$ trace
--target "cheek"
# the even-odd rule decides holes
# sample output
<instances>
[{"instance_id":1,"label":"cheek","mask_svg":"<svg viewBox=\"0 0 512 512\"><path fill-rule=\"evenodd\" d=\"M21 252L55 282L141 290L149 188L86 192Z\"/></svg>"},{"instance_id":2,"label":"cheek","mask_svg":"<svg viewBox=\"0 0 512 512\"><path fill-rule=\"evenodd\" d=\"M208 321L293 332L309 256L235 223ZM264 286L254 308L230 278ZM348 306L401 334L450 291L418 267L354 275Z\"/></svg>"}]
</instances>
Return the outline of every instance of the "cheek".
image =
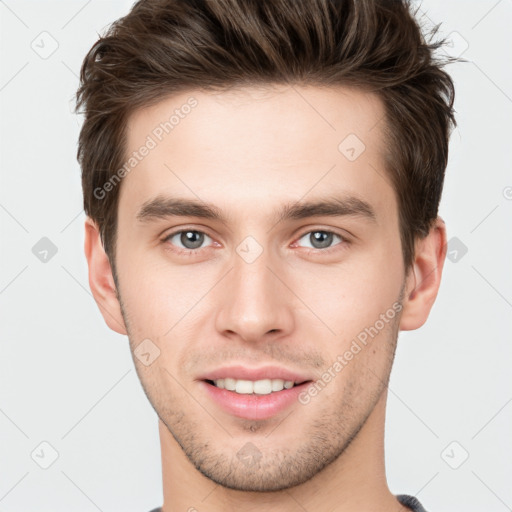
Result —
<instances>
[{"instance_id":1,"label":"cheek","mask_svg":"<svg viewBox=\"0 0 512 512\"><path fill-rule=\"evenodd\" d=\"M190 271L170 271L170 269L149 268L145 271L135 271L125 282L124 288L127 292L122 294L123 303L126 311L129 315L132 327L138 328L159 337L163 336L182 320L190 320L192 312L203 297L211 287L208 277L194 272L192 277Z\"/></svg>"},{"instance_id":2,"label":"cheek","mask_svg":"<svg viewBox=\"0 0 512 512\"><path fill-rule=\"evenodd\" d=\"M385 314L398 299L403 279L401 257L401 253L393 256L390 251L377 251L359 255L337 266L312 266L311 262L294 265L293 274L289 274L289 282L294 283L293 289L297 295L340 339L349 340L364 328L374 324L381 314Z\"/></svg>"},{"instance_id":3,"label":"cheek","mask_svg":"<svg viewBox=\"0 0 512 512\"><path fill-rule=\"evenodd\" d=\"M120 239L118 245L117 267L119 280L120 292L123 304L123 310L128 317L131 333L140 337L161 337L190 312L212 285L208 283L214 278L208 275L200 266L182 265L173 264L167 260L155 249L153 255L127 243Z\"/></svg>"}]
</instances>

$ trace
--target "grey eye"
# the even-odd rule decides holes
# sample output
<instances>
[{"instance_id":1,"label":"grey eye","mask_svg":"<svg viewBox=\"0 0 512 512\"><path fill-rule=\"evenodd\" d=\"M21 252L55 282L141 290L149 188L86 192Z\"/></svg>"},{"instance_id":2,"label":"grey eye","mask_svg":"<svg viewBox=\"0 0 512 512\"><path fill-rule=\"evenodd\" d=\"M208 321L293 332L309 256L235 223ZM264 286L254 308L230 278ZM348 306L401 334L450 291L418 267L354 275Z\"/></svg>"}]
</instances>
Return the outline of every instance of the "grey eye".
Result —
<instances>
[{"instance_id":1,"label":"grey eye","mask_svg":"<svg viewBox=\"0 0 512 512\"><path fill-rule=\"evenodd\" d=\"M204 242L205 238L212 239L207 235L199 231L193 230L183 230L170 235L167 240L181 248L192 250L200 248Z\"/></svg>"},{"instance_id":2,"label":"grey eye","mask_svg":"<svg viewBox=\"0 0 512 512\"><path fill-rule=\"evenodd\" d=\"M315 231L312 231L302 236L299 240L305 239L311 243L310 248L318 249L329 248L333 242L333 238L336 237L341 241L343 241L341 236L329 231L319 230Z\"/></svg>"}]
</instances>

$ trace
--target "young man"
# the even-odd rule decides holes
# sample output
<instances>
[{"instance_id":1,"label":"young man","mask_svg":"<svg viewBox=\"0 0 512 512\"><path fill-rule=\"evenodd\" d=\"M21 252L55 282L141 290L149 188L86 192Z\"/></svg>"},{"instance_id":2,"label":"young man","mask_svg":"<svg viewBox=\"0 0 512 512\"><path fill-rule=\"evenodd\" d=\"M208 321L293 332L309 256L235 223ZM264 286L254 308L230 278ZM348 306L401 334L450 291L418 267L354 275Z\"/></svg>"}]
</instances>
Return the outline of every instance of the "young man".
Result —
<instances>
[{"instance_id":1,"label":"young man","mask_svg":"<svg viewBox=\"0 0 512 512\"><path fill-rule=\"evenodd\" d=\"M426 320L438 292L445 255L446 235L443 221L437 216L453 119L453 83L432 54L438 45L425 42L406 1L332 0L141 0L92 47L83 64L76 106L86 113L77 151L83 174L86 252L91 290L110 329L128 336L136 369L148 399L159 417L164 495L163 511L335 511L344 512L425 510L414 496L392 494L387 486L384 462L384 433L387 387L399 331L419 328Z\"/></svg>"}]
</instances>

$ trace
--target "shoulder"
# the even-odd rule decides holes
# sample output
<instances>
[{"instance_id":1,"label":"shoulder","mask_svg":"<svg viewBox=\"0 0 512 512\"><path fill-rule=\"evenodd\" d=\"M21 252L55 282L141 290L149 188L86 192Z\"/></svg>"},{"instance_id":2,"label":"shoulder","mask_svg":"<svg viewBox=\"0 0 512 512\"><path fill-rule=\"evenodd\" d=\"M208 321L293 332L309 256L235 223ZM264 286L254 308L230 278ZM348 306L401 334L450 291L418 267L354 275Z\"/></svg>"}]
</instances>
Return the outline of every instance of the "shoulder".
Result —
<instances>
[{"instance_id":1,"label":"shoulder","mask_svg":"<svg viewBox=\"0 0 512 512\"><path fill-rule=\"evenodd\" d=\"M397 500L403 505L409 508L414 512L427 512L425 509L416 497L404 494L399 494L401 495L396 495Z\"/></svg>"}]
</instances>

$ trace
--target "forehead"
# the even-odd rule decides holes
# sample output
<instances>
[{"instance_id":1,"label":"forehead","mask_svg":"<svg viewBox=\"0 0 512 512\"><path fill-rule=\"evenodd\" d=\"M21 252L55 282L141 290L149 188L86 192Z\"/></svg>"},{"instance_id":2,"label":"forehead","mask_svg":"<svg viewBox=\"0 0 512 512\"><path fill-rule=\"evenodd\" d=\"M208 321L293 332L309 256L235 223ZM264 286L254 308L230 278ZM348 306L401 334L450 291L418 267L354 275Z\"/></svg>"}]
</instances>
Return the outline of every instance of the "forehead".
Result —
<instances>
[{"instance_id":1,"label":"forehead","mask_svg":"<svg viewBox=\"0 0 512 512\"><path fill-rule=\"evenodd\" d=\"M202 198L221 203L228 200L232 206L257 205L263 200L268 204L272 198L297 200L308 194L314 196L333 191L334 187L349 193L367 193L378 208L393 199L393 193L384 168L385 145L383 140L384 108L379 98L372 94L345 87L333 87L265 86L218 92L188 91L168 97L149 107L135 111L128 120L126 154L127 160L134 152L139 154L136 164L123 180L120 202L134 208L158 194Z\"/></svg>"}]
</instances>

